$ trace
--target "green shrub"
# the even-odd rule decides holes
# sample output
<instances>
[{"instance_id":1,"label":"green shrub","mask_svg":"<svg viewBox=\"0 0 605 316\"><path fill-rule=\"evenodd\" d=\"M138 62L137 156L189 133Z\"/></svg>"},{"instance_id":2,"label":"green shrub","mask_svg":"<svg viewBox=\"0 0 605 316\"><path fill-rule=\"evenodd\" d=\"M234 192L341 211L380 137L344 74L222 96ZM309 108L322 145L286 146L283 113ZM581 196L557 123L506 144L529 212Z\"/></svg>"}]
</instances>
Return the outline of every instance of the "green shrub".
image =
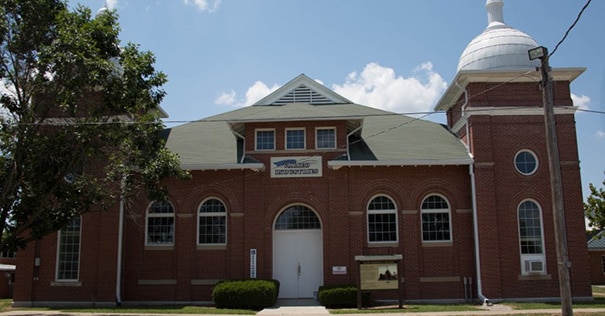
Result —
<instances>
[{"instance_id":1,"label":"green shrub","mask_svg":"<svg viewBox=\"0 0 605 316\"><path fill-rule=\"evenodd\" d=\"M357 287L352 285L331 285L329 286L321 286L318 291L318 298L320 303L324 306L331 308L353 308L357 307ZM370 300L370 292L362 292L362 305L367 306Z\"/></svg>"},{"instance_id":2,"label":"green shrub","mask_svg":"<svg viewBox=\"0 0 605 316\"><path fill-rule=\"evenodd\" d=\"M276 280L265 280L252 279L248 280L227 280L217 283L212 292L212 297L216 307L218 308L247 309L260 310L267 307L273 306L276 302L279 291L279 282Z\"/></svg>"}]
</instances>

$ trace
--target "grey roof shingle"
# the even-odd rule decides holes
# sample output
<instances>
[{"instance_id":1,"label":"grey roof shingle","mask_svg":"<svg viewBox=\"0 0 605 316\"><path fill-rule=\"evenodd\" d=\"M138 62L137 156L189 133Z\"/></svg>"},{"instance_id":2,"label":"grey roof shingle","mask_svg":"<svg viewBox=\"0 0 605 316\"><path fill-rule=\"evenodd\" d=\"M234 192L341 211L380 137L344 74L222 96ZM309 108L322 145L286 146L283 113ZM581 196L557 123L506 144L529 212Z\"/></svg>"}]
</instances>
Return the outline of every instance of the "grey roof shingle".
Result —
<instances>
[{"instance_id":1,"label":"grey roof shingle","mask_svg":"<svg viewBox=\"0 0 605 316\"><path fill-rule=\"evenodd\" d=\"M605 250L605 237L603 236L604 232L602 231L595 236L589 240L587 245L589 250Z\"/></svg>"},{"instance_id":2,"label":"grey roof shingle","mask_svg":"<svg viewBox=\"0 0 605 316\"><path fill-rule=\"evenodd\" d=\"M169 130L167 137L167 147L180 156L181 162L184 166L216 166L237 164L242 157L237 145L238 138L234 131L243 136L243 127L246 122L267 122L333 120L347 120L352 125L362 125L360 138L351 141L350 149L351 161L362 161L405 162L421 160L456 160L467 161L471 158L461 141L440 124L359 105L353 104L324 105L318 106L303 104L290 104L282 106L251 106L175 127Z\"/></svg>"},{"instance_id":3,"label":"grey roof shingle","mask_svg":"<svg viewBox=\"0 0 605 316\"><path fill-rule=\"evenodd\" d=\"M439 164L444 161L460 161L460 164L471 164L471 159L466 148L459 139L440 124L353 103L340 103L321 105L315 105L304 103L277 104L257 104L172 128L166 131L166 147L180 156L182 165L186 168L219 169L244 167L239 162L254 163L249 157L242 158L243 142L252 140L243 140L241 135L245 134L245 124L251 122L268 122L342 120L347 121L347 133L355 132L349 139L349 157L338 159L338 164L345 165L351 161L360 164L369 163L403 165L421 162L425 164ZM334 93L302 74L287 84L295 89L302 83L316 88L315 93L333 97ZM277 96L288 93L280 88ZM268 95L264 100L272 100Z\"/></svg>"}]
</instances>

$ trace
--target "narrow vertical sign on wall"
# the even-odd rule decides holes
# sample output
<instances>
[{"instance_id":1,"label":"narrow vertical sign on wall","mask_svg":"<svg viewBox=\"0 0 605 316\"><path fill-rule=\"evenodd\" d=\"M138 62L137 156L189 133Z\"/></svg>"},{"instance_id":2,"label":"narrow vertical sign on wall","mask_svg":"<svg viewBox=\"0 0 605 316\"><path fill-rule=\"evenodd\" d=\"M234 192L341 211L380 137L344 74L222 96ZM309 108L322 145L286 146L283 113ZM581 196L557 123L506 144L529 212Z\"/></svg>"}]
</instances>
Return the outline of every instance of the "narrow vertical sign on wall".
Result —
<instances>
[{"instance_id":1,"label":"narrow vertical sign on wall","mask_svg":"<svg viewBox=\"0 0 605 316\"><path fill-rule=\"evenodd\" d=\"M257 260L257 250L255 249L250 249L250 278L255 279L257 274L256 262Z\"/></svg>"}]
</instances>

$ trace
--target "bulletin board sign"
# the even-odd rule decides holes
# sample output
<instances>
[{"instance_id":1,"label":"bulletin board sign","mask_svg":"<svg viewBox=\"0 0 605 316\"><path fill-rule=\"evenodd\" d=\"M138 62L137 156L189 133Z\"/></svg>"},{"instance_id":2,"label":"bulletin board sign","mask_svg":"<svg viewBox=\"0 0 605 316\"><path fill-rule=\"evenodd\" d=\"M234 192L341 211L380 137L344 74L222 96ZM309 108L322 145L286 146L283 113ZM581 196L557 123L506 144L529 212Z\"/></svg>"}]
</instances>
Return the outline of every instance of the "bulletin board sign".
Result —
<instances>
[{"instance_id":1,"label":"bulletin board sign","mask_svg":"<svg viewBox=\"0 0 605 316\"><path fill-rule=\"evenodd\" d=\"M357 304L359 309L362 307L361 298L361 292L364 291L387 290L393 290L398 292L399 302L399 308L403 308L401 289L400 291L401 276L399 272L399 263L402 259L402 255L397 255L362 256L354 256L359 265L358 286L358 300Z\"/></svg>"},{"instance_id":2,"label":"bulletin board sign","mask_svg":"<svg viewBox=\"0 0 605 316\"><path fill-rule=\"evenodd\" d=\"M397 263L391 262L387 262L383 263L369 263L360 265L360 285L362 290L398 289L399 285L398 270Z\"/></svg>"}]
</instances>

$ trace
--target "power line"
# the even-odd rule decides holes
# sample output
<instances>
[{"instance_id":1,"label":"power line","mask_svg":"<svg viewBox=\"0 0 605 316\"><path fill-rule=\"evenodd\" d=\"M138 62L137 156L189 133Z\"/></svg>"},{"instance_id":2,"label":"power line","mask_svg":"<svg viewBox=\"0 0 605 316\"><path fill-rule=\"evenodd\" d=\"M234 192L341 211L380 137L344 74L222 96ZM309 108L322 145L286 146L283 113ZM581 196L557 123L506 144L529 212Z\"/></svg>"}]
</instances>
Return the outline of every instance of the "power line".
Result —
<instances>
[{"instance_id":1,"label":"power line","mask_svg":"<svg viewBox=\"0 0 605 316\"><path fill-rule=\"evenodd\" d=\"M564 41L567 37L570 32L575 26L581 17L581 16L585 10L591 2L591 0L588 0L587 2L580 11L577 16L575 20L572 24L567 30L562 38L556 45L552 52L548 55L548 57L552 56L558 48Z\"/></svg>"}]
</instances>

